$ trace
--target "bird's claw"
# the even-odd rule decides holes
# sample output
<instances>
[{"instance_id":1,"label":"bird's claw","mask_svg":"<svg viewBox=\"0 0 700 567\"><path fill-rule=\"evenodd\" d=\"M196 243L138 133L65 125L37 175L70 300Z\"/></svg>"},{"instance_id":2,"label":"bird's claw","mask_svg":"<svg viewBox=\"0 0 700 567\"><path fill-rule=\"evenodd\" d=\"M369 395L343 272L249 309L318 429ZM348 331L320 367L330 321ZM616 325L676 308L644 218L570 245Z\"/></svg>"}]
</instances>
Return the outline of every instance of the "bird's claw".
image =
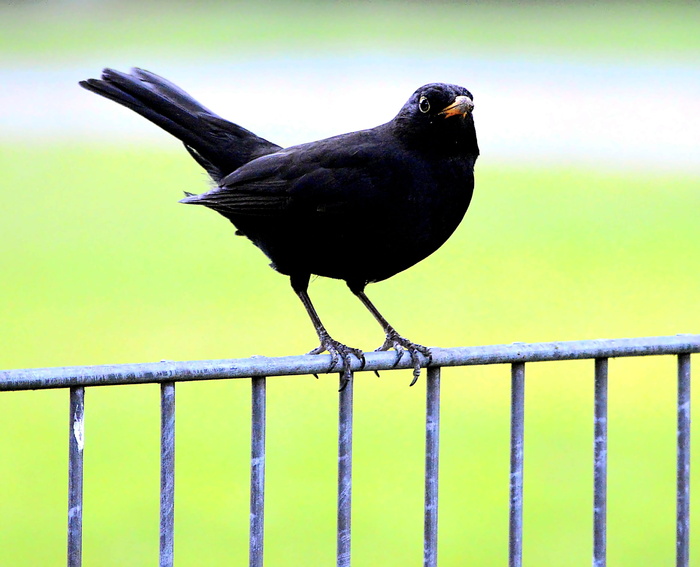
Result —
<instances>
[{"instance_id":1,"label":"bird's claw","mask_svg":"<svg viewBox=\"0 0 700 567\"><path fill-rule=\"evenodd\" d=\"M332 371L339 361L342 361L342 384L339 390L343 390L352 377L351 362L351 356L355 356L360 363L359 371L365 367L366 361L363 351L359 349L353 348L339 342L327 335L321 338L321 344L307 354L320 354L327 351L331 356L331 363L329 367L329 372Z\"/></svg>"},{"instance_id":2,"label":"bird's claw","mask_svg":"<svg viewBox=\"0 0 700 567\"><path fill-rule=\"evenodd\" d=\"M430 365L432 361L432 355L430 350L426 347L412 342L399 335L396 331L391 330L387 333L385 342L375 351L387 351L392 348L396 350L396 358L393 367L397 366L402 357L404 352L408 352L414 367L413 372L413 379L410 386L415 384L420 375L421 365L421 354L426 360L426 365Z\"/></svg>"}]
</instances>

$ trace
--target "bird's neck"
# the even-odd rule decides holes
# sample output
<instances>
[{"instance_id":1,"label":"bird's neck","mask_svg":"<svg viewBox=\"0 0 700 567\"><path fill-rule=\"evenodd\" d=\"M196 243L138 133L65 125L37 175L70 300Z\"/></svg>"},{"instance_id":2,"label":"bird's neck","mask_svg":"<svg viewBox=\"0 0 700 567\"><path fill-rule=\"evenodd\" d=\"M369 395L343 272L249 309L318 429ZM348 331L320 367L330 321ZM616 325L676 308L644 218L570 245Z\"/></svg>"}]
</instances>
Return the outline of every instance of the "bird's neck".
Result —
<instances>
[{"instance_id":1,"label":"bird's neck","mask_svg":"<svg viewBox=\"0 0 700 567\"><path fill-rule=\"evenodd\" d=\"M445 158L453 158L457 157L470 158L475 162L479 154L479 150L474 125L466 124L461 128L432 128L418 129L407 121L396 119L385 126L392 130L392 134L408 149Z\"/></svg>"}]
</instances>

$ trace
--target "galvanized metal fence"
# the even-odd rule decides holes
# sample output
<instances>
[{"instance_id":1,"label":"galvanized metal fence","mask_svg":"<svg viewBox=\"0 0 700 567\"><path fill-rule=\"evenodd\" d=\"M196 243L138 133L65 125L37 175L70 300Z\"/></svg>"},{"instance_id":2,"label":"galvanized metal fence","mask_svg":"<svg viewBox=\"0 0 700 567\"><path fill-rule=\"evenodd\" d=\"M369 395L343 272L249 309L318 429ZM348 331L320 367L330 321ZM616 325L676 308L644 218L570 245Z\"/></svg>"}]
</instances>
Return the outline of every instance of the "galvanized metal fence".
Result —
<instances>
[{"instance_id":1,"label":"galvanized metal fence","mask_svg":"<svg viewBox=\"0 0 700 567\"><path fill-rule=\"evenodd\" d=\"M660 337L450 348L434 348L432 364L427 371L424 542L424 567L437 566L438 516L438 478L440 415L440 375L442 367L496 364L511 364L511 439L509 567L522 565L525 363L580 359L594 359L595 402L594 407L594 452L593 567L606 566L607 403L608 358L656 355L676 355L678 365L677 496L676 566L689 567L690 465L690 354L700 352L700 335L678 335L670 337ZM160 566L173 566L174 523L175 421L175 382L228 378L250 378L252 385L252 414L249 560L252 567L263 566L265 470L266 377L286 375L325 373L329 371L330 356L304 356L185 362L173 362L0 371L0 391L60 388L70 388L68 514L68 567L79 567L82 562L82 514L85 388L102 385L161 383L161 447ZM351 532L353 385L351 380L339 393L337 535L337 566L349 567L351 562ZM405 355L397 364L394 352L366 353L366 371L413 367L409 357ZM359 362L352 368L359 371Z\"/></svg>"}]
</instances>

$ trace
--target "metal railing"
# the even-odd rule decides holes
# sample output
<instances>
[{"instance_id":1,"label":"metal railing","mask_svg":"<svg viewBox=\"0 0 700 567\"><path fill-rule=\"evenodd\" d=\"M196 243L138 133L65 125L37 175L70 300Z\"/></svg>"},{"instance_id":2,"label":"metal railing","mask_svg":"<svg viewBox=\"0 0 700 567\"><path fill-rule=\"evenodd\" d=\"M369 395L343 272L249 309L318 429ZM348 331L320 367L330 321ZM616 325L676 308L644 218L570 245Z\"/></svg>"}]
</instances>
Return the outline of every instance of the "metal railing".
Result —
<instances>
[{"instance_id":1,"label":"metal railing","mask_svg":"<svg viewBox=\"0 0 700 567\"><path fill-rule=\"evenodd\" d=\"M607 400L608 358L656 355L676 355L678 360L677 497L676 566L689 567L690 465L690 354L700 352L700 335L678 335L669 337L600 340L432 349L433 359L427 371L424 543L424 567L437 566L438 516L438 466L440 423L440 375L442 367L499 364L511 364L511 445L509 551L509 567L522 565L525 365L532 362L582 359L595 360L594 450L593 567L606 566ZM305 355L275 358L257 357L233 360L173 362L13 370L0 371L0 391L60 388L70 388L68 523L68 566L77 567L82 563L82 514L85 388L102 385L161 383L161 447L160 566L173 566L174 521L175 423L175 382L229 378L250 378L252 385L252 418L249 558L251 567L263 566L265 470L266 376L329 373L330 355ZM351 560L351 533L353 385L351 380L339 393L337 563L338 567L349 567ZM366 353L365 371L412 368L410 357L405 355L396 363L396 354L388 352ZM354 362L353 371L359 370L359 362Z\"/></svg>"}]
</instances>

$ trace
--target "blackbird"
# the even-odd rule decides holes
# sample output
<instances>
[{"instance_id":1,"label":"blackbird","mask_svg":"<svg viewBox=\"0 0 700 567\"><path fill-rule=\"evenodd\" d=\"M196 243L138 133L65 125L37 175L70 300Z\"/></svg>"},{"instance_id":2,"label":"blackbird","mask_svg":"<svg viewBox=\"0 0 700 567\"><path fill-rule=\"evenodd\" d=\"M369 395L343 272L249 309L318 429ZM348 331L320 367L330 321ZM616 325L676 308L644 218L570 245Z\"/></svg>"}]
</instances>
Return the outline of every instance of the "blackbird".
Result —
<instances>
[{"instance_id":1,"label":"blackbird","mask_svg":"<svg viewBox=\"0 0 700 567\"><path fill-rule=\"evenodd\" d=\"M331 353L331 371L340 361L345 384L350 379L351 357L356 356L364 367L364 352L336 341L328 334L307 293L311 274L342 280L379 322L387 338L377 350L397 350L396 364L407 350L414 366L414 384L419 375L423 356L430 364L430 350L399 335L370 301L364 291L367 284L382 281L418 263L438 249L456 229L468 209L474 186L473 168L479 153L472 113L474 97L464 87L440 83L426 84L415 91L392 120L376 127L295 146L283 148L213 113L172 83L148 71L133 68L129 74L105 68L101 78L79 82L81 86L133 110L182 141L189 154L208 172L216 186L199 195L189 193L179 202L209 207L227 218L271 260L271 267L287 276L310 317L321 344L310 353Z\"/></svg>"}]
</instances>

